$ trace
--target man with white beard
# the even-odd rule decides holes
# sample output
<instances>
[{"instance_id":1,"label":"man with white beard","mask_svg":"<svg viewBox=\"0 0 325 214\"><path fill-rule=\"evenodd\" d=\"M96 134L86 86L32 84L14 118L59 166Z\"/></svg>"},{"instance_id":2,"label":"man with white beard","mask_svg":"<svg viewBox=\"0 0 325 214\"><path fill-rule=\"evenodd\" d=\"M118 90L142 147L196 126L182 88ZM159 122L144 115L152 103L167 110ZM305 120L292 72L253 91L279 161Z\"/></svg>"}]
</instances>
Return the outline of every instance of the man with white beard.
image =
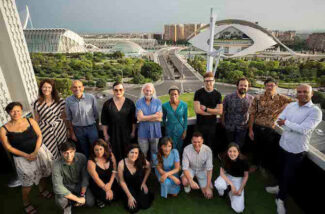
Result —
<instances>
[{"instance_id":1,"label":"man with white beard","mask_svg":"<svg viewBox=\"0 0 325 214\"><path fill-rule=\"evenodd\" d=\"M163 114L162 113L162 105L160 100L156 98L154 85L151 83L147 83L143 85L142 90L143 95L141 97L136 103L136 110L137 120L139 121L138 132L138 142L141 150L146 157L150 146L151 155L157 153L158 149L158 144L159 140L162 136L161 131L161 122Z\"/></svg>"}]
</instances>

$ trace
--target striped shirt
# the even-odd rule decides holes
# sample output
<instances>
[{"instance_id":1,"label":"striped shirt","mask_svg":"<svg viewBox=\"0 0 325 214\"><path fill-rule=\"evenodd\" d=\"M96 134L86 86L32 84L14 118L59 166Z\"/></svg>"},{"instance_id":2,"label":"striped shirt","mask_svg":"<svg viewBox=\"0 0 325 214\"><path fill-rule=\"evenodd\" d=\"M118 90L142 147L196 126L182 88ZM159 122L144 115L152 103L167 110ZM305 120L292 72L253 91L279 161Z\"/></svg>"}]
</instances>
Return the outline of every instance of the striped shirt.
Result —
<instances>
[{"instance_id":1,"label":"striped shirt","mask_svg":"<svg viewBox=\"0 0 325 214\"><path fill-rule=\"evenodd\" d=\"M187 170L191 169L195 172L212 170L213 168L213 158L211 149L206 145L203 144L201 148L199 153L195 151L195 150L192 144L188 145L184 148L182 163L182 166L183 170Z\"/></svg>"}]
</instances>

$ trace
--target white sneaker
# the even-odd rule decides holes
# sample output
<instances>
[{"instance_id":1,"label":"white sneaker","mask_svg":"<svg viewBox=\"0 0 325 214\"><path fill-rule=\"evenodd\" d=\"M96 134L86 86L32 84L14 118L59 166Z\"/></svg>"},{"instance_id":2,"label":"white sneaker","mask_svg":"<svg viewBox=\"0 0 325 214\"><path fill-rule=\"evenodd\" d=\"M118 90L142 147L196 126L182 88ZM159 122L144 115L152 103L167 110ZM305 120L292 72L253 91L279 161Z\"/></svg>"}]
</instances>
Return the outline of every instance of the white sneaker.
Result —
<instances>
[{"instance_id":1,"label":"white sneaker","mask_svg":"<svg viewBox=\"0 0 325 214\"><path fill-rule=\"evenodd\" d=\"M21 186L22 184L20 180L16 177L12 179L11 179L8 184L8 187L12 188Z\"/></svg>"},{"instance_id":2,"label":"white sneaker","mask_svg":"<svg viewBox=\"0 0 325 214\"><path fill-rule=\"evenodd\" d=\"M286 210L284 206L284 202L280 199L276 199L275 202L277 206L277 213L280 214L285 214L286 212Z\"/></svg>"},{"instance_id":3,"label":"white sneaker","mask_svg":"<svg viewBox=\"0 0 325 214\"><path fill-rule=\"evenodd\" d=\"M191 191L191 187L188 185L189 186L184 186L184 189L185 193L189 193Z\"/></svg>"},{"instance_id":4,"label":"white sneaker","mask_svg":"<svg viewBox=\"0 0 325 214\"><path fill-rule=\"evenodd\" d=\"M266 192L270 193L271 194L278 194L279 190L279 186L277 185L278 186L273 186L265 187Z\"/></svg>"}]
</instances>

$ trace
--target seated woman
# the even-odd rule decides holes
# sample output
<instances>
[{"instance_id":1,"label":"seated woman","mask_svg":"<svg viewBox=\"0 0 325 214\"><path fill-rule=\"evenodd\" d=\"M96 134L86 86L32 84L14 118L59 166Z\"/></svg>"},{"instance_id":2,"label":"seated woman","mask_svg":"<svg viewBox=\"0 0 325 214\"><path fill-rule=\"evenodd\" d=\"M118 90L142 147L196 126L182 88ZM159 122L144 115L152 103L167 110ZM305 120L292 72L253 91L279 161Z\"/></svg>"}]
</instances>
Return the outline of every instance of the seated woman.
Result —
<instances>
[{"instance_id":1,"label":"seated woman","mask_svg":"<svg viewBox=\"0 0 325 214\"><path fill-rule=\"evenodd\" d=\"M140 151L140 147L135 144L130 144L127 150L127 157L119 162L118 167L118 173L120 184L124 192L124 200L126 209L130 212L133 213L137 212L140 209L146 209L150 207L152 203L153 199L153 194L149 192L146 182L149 176L151 170L149 162L145 159L144 154Z\"/></svg>"},{"instance_id":2,"label":"seated woman","mask_svg":"<svg viewBox=\"0 0 325 214\"><path fill-rule=\"evenodd\" d=\"M88 172L92 179L91 178L89 182L89 186L96 199L96 202L99 208L104 208L106 203L110 204L112 200L117 198L117 194L119 186L115 178L117 172L116 161L114 156L109 145L102 139L99 139L92 144L92 148L90 152L90 157L88 161L88 167L87 165Z\"/></svg>"},{"instance_id":3,"label":"seated woman","mask_svg":"<svg viewBox=\"0 0 325 214\"><path fill-rule=\"evenodd\" d=\"M167 198L168 193L169 194L176 197L180 190L180 184L181 184L178 173L180 170L180 163L179 154L177 149L173 149L173 143L171 137L163 137L159 143L158 148L158 154L153 156L153 161L156 166L155 172L158 179L161 184L161 197Z\"/></svg>"},{"instance_id":4,"label":"seated woman","mask_svg":"<svg viewBox=\"0 0 325 214\"><path fill-rule=\"evenodd\" d=\"M220 168L220 175L215 182L215 186L218 191L219 195L227 197L226 193L229 195L232 209L237 213L243 212L244 208L244 188L247 182L248 178L248 174L249 167L247 161L241 156L238 144L230 143L228 147L227 153L223 156L222 161L222 165Z\"/></svg>"},{"instance_id":5,"label":"seated woman","mask_svg":"<svg viewBox=\"0 0 325 214\"><path fill-rule=\"evenodd\" d=\"M46 182L44 178L51 175L51 166L53 157L51 153L42 142L42 135L39 126L35 120L22 117L22 113L23 107L21 103L17 102L13 102L8 104L5 110L10 116L11 120L0 129L0 139L4 147L8 152L12 153L18 177L22 184L22 199L24 207L24 212L32 214L37 213L37 211L31 203L29 199L29 194L33 185L34 184L39 185L40 196L47 199L52 198L52 193L46 190Z\"/></svg>"}]
</instances>

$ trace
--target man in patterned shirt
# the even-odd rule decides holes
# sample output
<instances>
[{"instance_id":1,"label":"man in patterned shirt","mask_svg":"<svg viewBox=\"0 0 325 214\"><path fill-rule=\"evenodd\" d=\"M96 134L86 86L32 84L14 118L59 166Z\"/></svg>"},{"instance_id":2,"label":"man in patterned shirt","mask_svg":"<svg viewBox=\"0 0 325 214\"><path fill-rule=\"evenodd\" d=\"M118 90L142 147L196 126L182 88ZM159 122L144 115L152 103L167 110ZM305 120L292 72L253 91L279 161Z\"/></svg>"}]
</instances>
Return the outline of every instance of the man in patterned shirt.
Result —
<instances>
[{"instance_id":1,"label":"man in patterned shirt","mask_svg":"<svg viewBox=\"0 0 325 214\"><path fill-rule=\"evenodd\" d=\"M223 101L223 108L222 123L226 130L226 134L228 143L233 142L237 144L242 148L245 142L247 132L248 122L249 116L248 111L254 97L248 94L247 93L249 86L249 82L247 78L243 77L238 80L236 86L237 84L237 90L233 93L226 96Z\"/></svg>"},{"instance_id":2,"label":"man in patterned shirt","mask_svg":"<svg viewBox=\"0 0 325 214\"><path fill-rule=\"evenodd\" d=\"M274 131L275 126L275 122L280 114L287 105L288 103L292 102L292 99L286 96L277 93L277 83L273 78L269 78L264 82L265 88L265 93L255 97L249 111L250 116L249 121L249 137L255 144L254 148L253 161L256 166L261 166L265 168L270 170L272 173L276 173L275 163L273 162L277 160L277 156L279 144L280 135ZM253 170L257 168L253 168Z\"/></svg>"}]
</instances>

